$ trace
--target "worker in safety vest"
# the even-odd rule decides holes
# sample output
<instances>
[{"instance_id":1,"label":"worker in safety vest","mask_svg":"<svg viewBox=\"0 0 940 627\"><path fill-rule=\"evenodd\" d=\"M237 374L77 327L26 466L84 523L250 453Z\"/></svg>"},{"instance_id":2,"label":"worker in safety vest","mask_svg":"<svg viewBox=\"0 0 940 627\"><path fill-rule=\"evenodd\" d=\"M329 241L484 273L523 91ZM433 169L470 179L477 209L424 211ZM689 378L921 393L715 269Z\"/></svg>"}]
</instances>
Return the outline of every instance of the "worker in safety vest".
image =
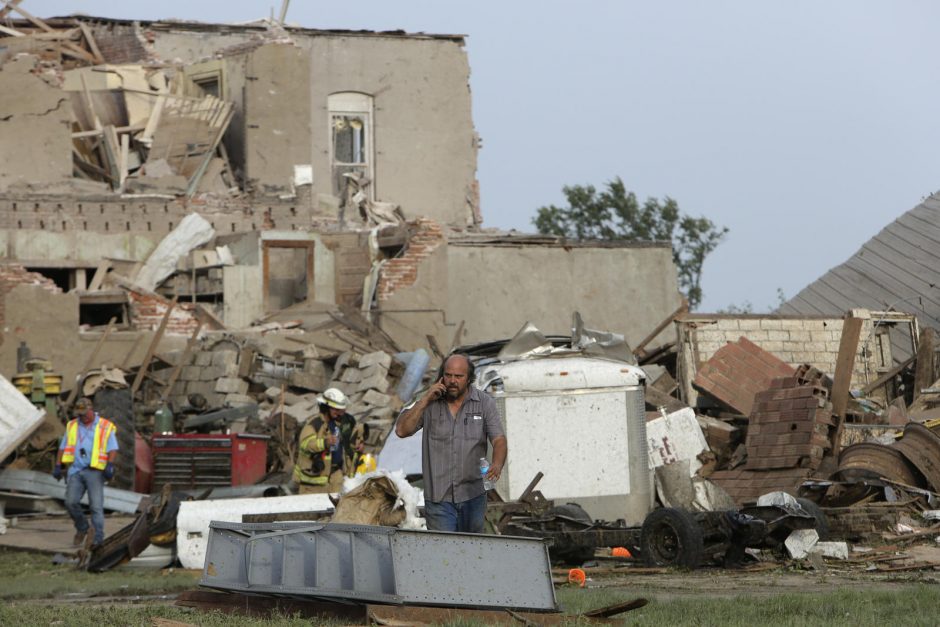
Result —
<instances>
[{"instance_id":1,"label":"worker in safety vest","mask_svg":"<svg viewBox=\"0 0 940 627\"><path fill-rule=\"evenodd\" d=\"M61 440L53 475L58 481L63 475L63 465L68 466L67 472L65 505L73 520L76 531L73 543L77 546L83 544L89 532L89 525L80 502L87 491L93 531L93 547L101 544L104 538L104 484L113 477L118 448L115 425L95 412L90 398L80 398L73 408L73 419L67 423L65 434Z\"/></svg>"},{"instance_id":2,"label":"worker in safety vest","mask_svg":"<svg viewBox=\"0 0 940 627\"><path fill-rule=\"evenodd\" d=\"M356 424L355 418L346 412L348 400L341 390L329 387L318 398L319 412L304 425L299 437L298 460L294 467L293 478L299 484L299 494L337 492L341 490L344 477L355 475L368 433L368 425Z\"/></svg>"}]
</instances>

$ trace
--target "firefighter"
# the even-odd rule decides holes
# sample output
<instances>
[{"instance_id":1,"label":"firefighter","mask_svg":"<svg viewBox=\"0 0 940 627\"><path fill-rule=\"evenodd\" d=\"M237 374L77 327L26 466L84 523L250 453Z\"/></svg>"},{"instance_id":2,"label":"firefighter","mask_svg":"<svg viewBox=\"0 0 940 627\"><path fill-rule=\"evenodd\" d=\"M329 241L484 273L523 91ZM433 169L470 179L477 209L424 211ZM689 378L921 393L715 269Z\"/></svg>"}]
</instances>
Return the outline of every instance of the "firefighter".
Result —
<instances>
[{"instance_id":1,"label":"firefighter","mask_svg":"<svg viewBox=\"0 0 940 627\"><path fill-rule=\"evenodd\" d=\"M337 492L341 490L344 477L355 475L368 433L367 425L357 423L354 417L345 411L349 400L340 389L328 388L318 397L319 413L313 416L304 426L299 436L298 461L294 468L293 477L299 486L299 494Z\"/></svg>"},{"instance_id":2,"label":"firefighter","mask_svg":"<svg viewBox=\"0 0 940 627\"><path fill-rule=\"evenodd\" d=\"M80 502L87 490L93 533L93 547L101 544L104 538L104 484L113 477L118 448L115 425L94 411L91 399L83 398L77 401L73 410L73 419L67 423L65 434L61 440L53 475L58 481L63 475L63 465L67 465L65 505L73 521L76 531L73 543L77 546L84 542L89 532L89 525Z\"/></svg>"}]
</instances>

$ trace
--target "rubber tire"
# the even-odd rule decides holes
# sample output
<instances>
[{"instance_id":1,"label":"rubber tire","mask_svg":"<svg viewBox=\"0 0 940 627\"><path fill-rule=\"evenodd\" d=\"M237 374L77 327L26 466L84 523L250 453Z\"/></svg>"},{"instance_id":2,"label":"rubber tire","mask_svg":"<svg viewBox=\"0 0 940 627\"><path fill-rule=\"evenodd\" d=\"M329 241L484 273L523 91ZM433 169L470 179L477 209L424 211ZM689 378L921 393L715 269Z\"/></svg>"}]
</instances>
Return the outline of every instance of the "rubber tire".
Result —
<instances>
[{"instance_id":1,"label":"rubber tire","mask_svg":"<svg viewBox=\"0 0 940 627\"><path fill-rule=\"evenodd\" d=\"M692 515L684 510L673 508L660 508L650 513L643 522L640 541L641 554L646 565L653 567L666 567L670 566L694 569L700 565L703 555L703 531Z\"/></svg>"},{"instance_id":2,"label":"rubber tire","mask_svg":"<svg viewBox=\"0 0 940 627\"><path fill-rule=\"evenodd\" d=\"M815 527L820 541L824 541L828 540L830 532L829 527L828 520L825 514L816 503L806 498L797 498L796 501L805 511L816 519L816 523Z\"/></svg>"},{"instance_id":3,"label":"rubber tire","mask_svg":"<svg viewBox=\"0 0 940 627\"><path fill-rule=\"evenodd\" d=\"M93 401L95 410L100 416L109 420L114 423L117 429L116 436L119 448L115 464L115 473L108 486L133 491L135 486L135 424L132 399L129 388L121 389L101 388L95 394Z\"/></svg>"},{"instance_id":4,"label":"rubber tire","mask_svg":"<svg viewBox=\"0 0 940 627\"><path fill-rule=\"evenodd\" d=\"M550 557L555 561L571 565L579 565L592 559L595 554L595 546L576 545L560 547L554 546L549 547ZM568 517L588 525L593 524L593 519L581 506L575 503L567 503L547 510L547 515Z\"/></svg>"}]
</instances>

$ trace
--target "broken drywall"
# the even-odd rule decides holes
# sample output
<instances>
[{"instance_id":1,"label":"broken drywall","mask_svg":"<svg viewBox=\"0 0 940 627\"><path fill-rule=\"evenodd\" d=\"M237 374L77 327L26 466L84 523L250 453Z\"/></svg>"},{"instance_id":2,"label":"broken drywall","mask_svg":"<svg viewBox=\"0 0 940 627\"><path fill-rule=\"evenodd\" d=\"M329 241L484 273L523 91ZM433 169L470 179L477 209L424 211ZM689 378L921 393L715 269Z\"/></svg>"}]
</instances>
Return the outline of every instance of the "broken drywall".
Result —
<instances>
[{"instance_id":1,"label":"broken drywall","mask_svg":"<svg viewBox=\"0 0 940 627\"><path fill-rule=\"evenodd\" d=\"M215 233L210 223L197 214L193 213L186 216L174 230L165 237L147 259L135 278L135 284L151 292L166 278L175 271L178 261L185 256L188 252L212 239Z\"/></svg>"}]
</instances>

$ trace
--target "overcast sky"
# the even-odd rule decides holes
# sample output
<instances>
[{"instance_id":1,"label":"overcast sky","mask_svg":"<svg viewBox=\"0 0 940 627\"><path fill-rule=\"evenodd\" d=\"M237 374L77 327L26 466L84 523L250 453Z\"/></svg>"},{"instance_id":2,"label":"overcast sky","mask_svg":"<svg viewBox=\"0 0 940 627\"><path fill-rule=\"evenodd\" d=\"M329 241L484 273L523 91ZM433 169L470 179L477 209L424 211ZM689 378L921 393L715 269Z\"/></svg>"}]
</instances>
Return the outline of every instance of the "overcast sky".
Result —
<instances>
[{"instance_id":1,"label":"overcast sky","mask_svg":"<svg viewBox=\"0 0 940 627\"><path fill-rule=\"evenodd\" d=\"M844 261L881 228L940 187L935 147L940 146L940 36L940 3L927 0L790 0L771 3L748 0L621 1L487 0L452 2L441 0L360 0L351 3L293 0L286 21L305 27L467 33L475 124L484 141L478 164L485 226L532 231L531 219L540 205L563 203L563 184L603 184L617 175L639 196L673 197L687 214L705 216L731 230L726 240L705 262L703 312L750 302L758 312L776 306L778 287L789 298L833 266ZM139 2L28 0L22 6L40 16L82 13L124 18L239 22L267 16L280 9L280 0L179 1Z\"/></svg>"}]
</instances>

